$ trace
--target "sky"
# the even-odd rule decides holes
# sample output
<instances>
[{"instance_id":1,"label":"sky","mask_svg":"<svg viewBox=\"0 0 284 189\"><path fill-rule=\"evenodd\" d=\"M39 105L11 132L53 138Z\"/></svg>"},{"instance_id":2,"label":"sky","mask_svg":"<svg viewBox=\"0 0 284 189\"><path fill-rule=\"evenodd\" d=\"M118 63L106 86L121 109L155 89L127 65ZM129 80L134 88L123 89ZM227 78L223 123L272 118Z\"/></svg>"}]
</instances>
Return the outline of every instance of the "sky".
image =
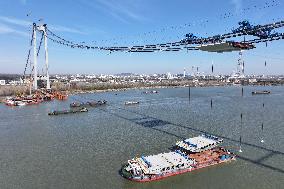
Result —
<instances>
[{"instance_id":1,"label":"sky","mask_svg":"<svg viewBox=\"0 0 284 189\"><path fill-rule=\"evenodd\" d=\"M238 28L238 21L248 20L253 24L264 24L284 20L283 8L284 4L283 0L198 0L177 0L173 1L167 0L59 0L0 0L0 73L23 73L30 45L32 23L45 24L52 31L68 40L99 46L125 46L153 44L178 41L184 38L185 34L192 33L200 37L206 37L229 32L234 28ZM95 74L135 73L142 74L167 73L183 73L184 67L187 72L192 72L192 67L199 67L199 72L210 73L212 61L214 62L214 74L229 74L236 70L238 52L222 53L211 53L200 51L162 52L148 53L133 53L117 52L109 54L109 52L95 50L73 49L48 41L50 74L78 73ZM284 74L284 40L269 42L267 47L263 44L257 44L255 49L244 52L245 74ZM44 52L42 47L38 59L39 73L43 73L44 63ZM27 72L31 72L30 65ZM282 33L284 29L278 29ZM266 60L267 66L263 66Z\"/></svg>"}]
</instances>

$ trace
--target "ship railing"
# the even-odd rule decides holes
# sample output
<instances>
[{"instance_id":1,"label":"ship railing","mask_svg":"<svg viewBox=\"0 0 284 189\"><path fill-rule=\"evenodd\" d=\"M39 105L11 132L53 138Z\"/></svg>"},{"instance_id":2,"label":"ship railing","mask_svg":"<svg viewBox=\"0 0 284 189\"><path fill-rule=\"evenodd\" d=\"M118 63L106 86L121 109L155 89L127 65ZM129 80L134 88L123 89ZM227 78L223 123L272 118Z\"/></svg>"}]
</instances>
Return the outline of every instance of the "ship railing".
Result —
<instances>
[{"instance_id":1,"label":"ship railing","mask_svg":"<svg viewBox=\"0 0 284 189\"><path fill-rule=\"evenodd\" d=\"M192 147L197 148L197 145L184 140L183 142Z\"/></svg>"},{"instance_id":2,"label":"ship railing","mask_svg":"<svg viewBox=\"0 0 284 189\"><path fill-rule=\"evenodd\" d=\"M220 138L213 135L207 134L202 134L201 136L206 138L214 140L220 142L218 141L223 141L223 139L218 139Z\"/></svg>"},{"instance_id":3,"label":"ship railing","mask_svg":"<svg viewBox=\"0 0 284 189\"><path fill-rule=\"evenodd\" d=\"M189 159L188 156L179 150L175 150L175 152L179 154L184 157L184 158L188 160Z\"/></svg>"},{"instance_id":4,"label":"ship railing","mask_svg":"<svg viewBox=\"0 0 284 189\"><path fill-rule=\"evenodd\" d=\"M148 167L151 167L152 166L150 162L143 156L141 156L141 159L146 163Z\"/></svg>"}]
</instances>

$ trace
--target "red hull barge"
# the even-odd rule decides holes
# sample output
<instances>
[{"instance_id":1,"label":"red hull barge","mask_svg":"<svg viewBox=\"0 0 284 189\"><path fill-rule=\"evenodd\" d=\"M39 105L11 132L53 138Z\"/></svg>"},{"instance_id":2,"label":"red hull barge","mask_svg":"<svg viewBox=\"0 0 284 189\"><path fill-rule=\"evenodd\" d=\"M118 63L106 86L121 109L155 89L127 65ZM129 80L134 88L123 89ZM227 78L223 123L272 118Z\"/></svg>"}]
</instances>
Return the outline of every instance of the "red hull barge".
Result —
<instances>
[{"instance_id":1,"label":"red hull barge","mask_svg":"<svg viewBox=\"0 0 284 189\"><path fill-rule=\"evenodd\" d=\"M223 140L213 136L209 135L203 135L196 137L177 142L172 151L167 153L163 153L146 157L142 156L139 158L134 158L128 161L128 163L123 166L120 172L123 177L132 181L141 182L147 182L159 180L168 177L173 176L203 168L223 163L230 162L236 159L235 155L226 149L222 147L217 147Z\"/></svg>"},{"instance_id":2,"label":"red hull barge","mask_svg":"<svg viewBox=\"0 0 284 189\"><path fill-rule=\"evenodd\" d=\"M232 159L219 162L216 162L212 164L205 166L200 166L195 168L191 168L184 170L178 171L180 172L169 173L164 175L158 176L152 176L151 179L149 178L140 179L126 178L132 181L139 182L148 182L160 180L168 177L177 175L189 172L203 168L209 167L212 166L223 163L229 162L235 160L236 160L236 158L232 158Z\"/></svg>"}]
</instances>

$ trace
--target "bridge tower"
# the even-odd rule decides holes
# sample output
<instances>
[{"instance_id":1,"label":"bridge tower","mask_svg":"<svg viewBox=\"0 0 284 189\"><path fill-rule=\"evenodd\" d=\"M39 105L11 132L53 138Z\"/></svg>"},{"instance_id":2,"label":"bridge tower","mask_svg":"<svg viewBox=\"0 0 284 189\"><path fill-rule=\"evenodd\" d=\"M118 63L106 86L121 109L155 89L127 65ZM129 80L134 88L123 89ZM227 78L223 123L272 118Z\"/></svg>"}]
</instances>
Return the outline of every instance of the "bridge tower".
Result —
<instances>
[{"instance_id":1,"label":"bridge tower","mask_svg":"<svg viewBox=\"0 0 284 189\"><path fill-rule=\"evenodd\" d=\"M237 73L239 78L244 78L244 64L243 55L243 51L241 51L243 50L239 51L239 56L237 66Z\"/></svg>"},{"instance_id":2,"label":"bridge tower","mask_svg":"<svg viewBox=\"0 0 284 189\"><path fill-rule=\"evenodd\" d=\"M33 23L33 44L34 50L33 48L34 52L34 64L33 62L34 66L33 64L34 70L33 69L34 73L34 82L33 86L34 90L37 90L38 89L37 82L38 84L37 79L38 81L37 74L37 49L36 45L37 45L36 39L36 35L37 29L36 23Z\"/></svg>"},{"instance_id":3,"label":"bridge tower","mask_svg":"<svg viewBox=\"0 0 284 189\"><path fill-rule=\"evenodd\" d=\"M33 27L33 38L34 44L33 42L34 48L34 90L37 90L38 86L37 85L38 76L37 78L37 54L36 43L37 45L36 38L36 32L37 30L41 32L43 32L44 39L45 55L45 66L46 76L46 80L47 86L46 84L46 89L48 90L52 89L50 88L49 71L48 56L47 39L47 25L45 24L37 26L36 25L34 22Z\"/></svg>"}]
</instances>

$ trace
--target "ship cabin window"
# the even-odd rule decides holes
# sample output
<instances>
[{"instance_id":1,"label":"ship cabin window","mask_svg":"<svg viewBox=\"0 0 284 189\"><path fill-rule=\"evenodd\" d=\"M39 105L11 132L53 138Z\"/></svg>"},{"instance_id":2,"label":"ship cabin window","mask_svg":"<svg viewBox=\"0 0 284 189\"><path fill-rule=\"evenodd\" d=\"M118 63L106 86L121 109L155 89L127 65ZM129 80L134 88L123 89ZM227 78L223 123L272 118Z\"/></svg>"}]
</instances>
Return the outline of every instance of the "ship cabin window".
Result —
<instances>
[{"instance_id":1,"label":"ship cabin window","mask_svg":"<svg viewBox=\"0 0 284 189\"><path fill-rule=\"evenodd\" d=\"M165 168L163 168L162 171L165 171Z\"/></svg>"}]
</instances>

